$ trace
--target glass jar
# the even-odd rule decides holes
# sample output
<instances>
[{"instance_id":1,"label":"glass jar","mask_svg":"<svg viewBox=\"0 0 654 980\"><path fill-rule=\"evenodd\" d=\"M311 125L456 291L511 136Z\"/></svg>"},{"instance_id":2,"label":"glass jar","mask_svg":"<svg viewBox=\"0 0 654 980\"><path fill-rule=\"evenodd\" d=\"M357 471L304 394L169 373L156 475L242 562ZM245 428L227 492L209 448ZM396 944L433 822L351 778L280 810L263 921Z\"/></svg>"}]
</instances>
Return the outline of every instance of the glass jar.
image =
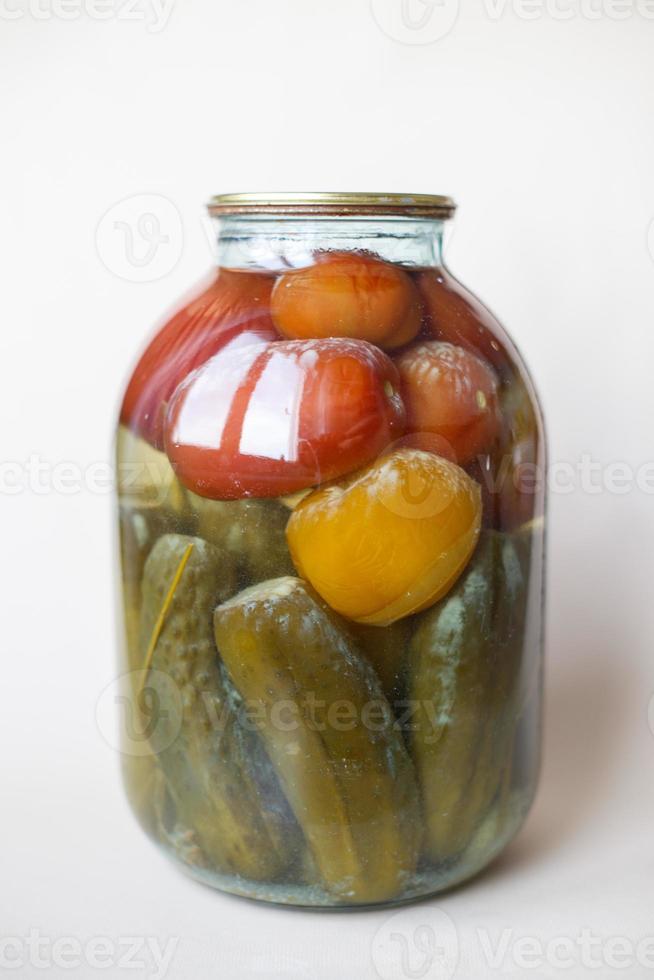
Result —
<instances>
[{"instance_id":1,"label":"glass jar","mask_svg":"<svg viewBox=\"0 0 654 980\"><path fill-rule=\"evenodd\" d=\"M155 335L134 370L122 403L118 436L119 510L126 650L123 678L132 709L123 757L128 796L145 830L195 877L228 892L293 906L341 907L398 903L435 893L475 874L498 854L520 827L534 796L540 742L545 448L541 414L525 365L500 325L446 270L442 256L443 225L455 209L448 198L353 195L217 197L210 206L217 230L218 270L206 286Z\"/></svg>"}]
</instances>

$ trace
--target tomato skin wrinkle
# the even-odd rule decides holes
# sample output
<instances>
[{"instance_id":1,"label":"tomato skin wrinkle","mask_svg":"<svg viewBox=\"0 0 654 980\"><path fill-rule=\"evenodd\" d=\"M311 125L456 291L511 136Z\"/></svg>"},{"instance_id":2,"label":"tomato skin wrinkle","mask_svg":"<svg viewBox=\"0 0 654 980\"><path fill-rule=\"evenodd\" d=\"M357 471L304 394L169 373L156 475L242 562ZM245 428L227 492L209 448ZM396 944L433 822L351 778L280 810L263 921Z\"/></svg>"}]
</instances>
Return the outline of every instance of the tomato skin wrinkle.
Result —
<instances>
[{"instance_id":1,"label":"tomato skin wrinkle","mask_svg":"<svg viewBox=\"0 0 654 980\"><path fill-rule=\"evenodd\" d=\"M242 496L281 496L339 477L366 465L404 432L405 414L402 400L388 395L387 386L399 392L399 376L395 366L385 353L363 340L327 338L318 340L278 341L240 351L222 350L189 378L174 393L166 418L165 443L173 466L183 484L201 495L218 499L231 499Z\"/></svg>"}]
</instances>

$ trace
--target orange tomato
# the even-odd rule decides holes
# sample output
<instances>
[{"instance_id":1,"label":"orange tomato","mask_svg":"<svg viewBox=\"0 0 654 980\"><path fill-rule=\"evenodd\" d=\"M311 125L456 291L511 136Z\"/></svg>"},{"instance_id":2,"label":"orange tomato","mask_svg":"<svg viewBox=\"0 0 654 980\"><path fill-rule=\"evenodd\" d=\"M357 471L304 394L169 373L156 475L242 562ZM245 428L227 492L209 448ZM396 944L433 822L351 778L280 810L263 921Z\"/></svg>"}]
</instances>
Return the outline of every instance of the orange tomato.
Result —
<instances>
[{"instance_id":1,"label":"orange tomato","mask_svg":"<svg viewBox=\"0 0 654 980\"><path fill-rule=\"evenodd\" d=\"M292 339L347 337L368 341L386 349L394 349L411 341L418 334L422 319L422 308L417 289L410 276L401 268L371 256L353 253L328 253L320 257L315 265L283 274L276 283L271 297L271 313L278 330L285 336Z\"/></svg>"},{"instance_id":2,"label":"orange tomato","mask_svg":"<svg viewBox=\"0 0 654 980\"><path fill-rule=\"evenodd\" d=\"M441 457L415 449L400 449L390 453L345 481L320 488L300 502L288 520L287 537L293 560L301 576L305 578L331 607L355 622L384 626L427 607L447 593L466 566L478 540L481 518L481 489L460 467Z\"/></svg>"},{"instance_id":3,"label":"orange tomato","mask_svg":"<svg viewBox=\"0 0 654 980\"><path fill-rule=\"evenodd\" d=\"M413 346L399 356L396 361L401 381L402 394L407 410L407 433L428 434L440 437L451 449L454 459L462 466L478 454L486 452L493 447L500 428L500 419L497 378L491 367L470 351L445 342L427 341Z\"/></svg>"}]
</instances>

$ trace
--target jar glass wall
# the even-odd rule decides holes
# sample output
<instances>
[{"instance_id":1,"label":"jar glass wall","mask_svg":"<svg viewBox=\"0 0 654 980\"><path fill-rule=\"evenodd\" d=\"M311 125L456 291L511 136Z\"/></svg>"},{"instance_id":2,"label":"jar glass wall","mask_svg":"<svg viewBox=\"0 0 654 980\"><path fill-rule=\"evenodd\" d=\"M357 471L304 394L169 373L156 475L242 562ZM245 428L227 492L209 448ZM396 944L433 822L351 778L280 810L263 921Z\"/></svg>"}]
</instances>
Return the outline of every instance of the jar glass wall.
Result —
<instances>
[{"instance_id":1,"label":"jar glass wall","mask_svg":"<svg viewBox=\"0 0 654 980\"><path fill-rule=\"evenodd\" d=\"M448 273L442 258L443 220L451 206L406 208L406 197L369 208L363 199L332 208L290 206L215 207L219 265L211 280L164 325L144 351L130 379L122 404L117 442L125 691L133 710L123 752L127 796L147 833L197 878L229 892L286 904L326 907L390 904L428 895L470 877L501 851L522 823L536 790L540 742L545 448L541 415L528 373L514 346L495 319Z\"/></svg>"}]
</instances>

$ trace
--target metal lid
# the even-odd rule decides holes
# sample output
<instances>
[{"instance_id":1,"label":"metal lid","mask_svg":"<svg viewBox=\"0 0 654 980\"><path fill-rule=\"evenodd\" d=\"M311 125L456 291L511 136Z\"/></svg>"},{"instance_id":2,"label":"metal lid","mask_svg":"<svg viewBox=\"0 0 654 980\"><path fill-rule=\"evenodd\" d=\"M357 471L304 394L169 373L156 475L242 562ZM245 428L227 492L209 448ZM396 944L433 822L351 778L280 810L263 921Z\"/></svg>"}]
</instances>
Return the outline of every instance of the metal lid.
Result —
<instances>
[{"instance_id":1,"label":"metal lid","mask_svg":"<svg viewBox=\"0 0 654 980\"><path fill-rule=\"evenodd\" d=\"M265 215L356 216L360 215L417 217L421 218L450 218L457 207L451 197L436 195L412 194L348 193L328 192L324 193L253 193L216 195L208 204L209 213L217 216L246 214Z\"/></svg>"}]
</instances>

